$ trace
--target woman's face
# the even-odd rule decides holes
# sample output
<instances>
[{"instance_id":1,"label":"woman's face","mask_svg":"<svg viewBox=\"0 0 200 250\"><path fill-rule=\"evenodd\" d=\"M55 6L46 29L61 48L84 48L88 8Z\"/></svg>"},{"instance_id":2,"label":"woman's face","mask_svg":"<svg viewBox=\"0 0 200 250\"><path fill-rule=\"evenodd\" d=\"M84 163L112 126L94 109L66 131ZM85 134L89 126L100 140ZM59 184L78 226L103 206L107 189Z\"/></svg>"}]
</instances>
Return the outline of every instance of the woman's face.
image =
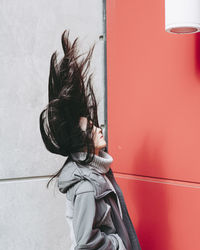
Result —
<instances>
[{"instance_id":1,"label":"woman's face","mask_svg":"<svg viewBox=\"0 0 200 250\"><path fill-rule=\"evenodd\" d=\"M97 127L94 124L93 127L92 133L93 139L95 150L96 151L95 154L98 154L100 149L104 148L105 146L106 148L106 142L104 138L102 133L102 129ZM80 126L83 131L86 131L87 127L87 118L85 117L81 117L79 123Z\"/></svg>"}]
</instances>

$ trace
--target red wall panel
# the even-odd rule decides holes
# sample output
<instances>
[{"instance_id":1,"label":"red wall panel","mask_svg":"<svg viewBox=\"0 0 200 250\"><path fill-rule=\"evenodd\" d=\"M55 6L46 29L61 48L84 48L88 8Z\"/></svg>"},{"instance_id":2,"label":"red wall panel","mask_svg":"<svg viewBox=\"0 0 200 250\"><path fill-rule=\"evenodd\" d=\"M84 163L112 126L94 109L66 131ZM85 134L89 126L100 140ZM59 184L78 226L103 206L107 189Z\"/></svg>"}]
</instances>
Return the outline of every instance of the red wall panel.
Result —
<instances>
[{"instance_id":1,"label":"red wall panel","mask_svg":"<svg viewBox=\"0 0 200 250\"><path fill-rule=\"evenodd\" d=\"M151 1L129 0L124 1L110 0L107 3L107 40L108 84L107 88L108 98L108 124L109 150L115 157L115 171L121 172L175 179L199 182L200 177L200 128L200 34L184 35L175 35L165 32L164 25L164 1L157 0Z\"/></svg>"},{"instance_id":2,"label":"red wall panel","mask_svg":"<svg viewBox=\"0 0 200 250\"><path fill-rule=\"evenodd\" d=\"M137 233L142 249L153 250L200 250L200 244L199 231L200 219L199 215L200 207L199 199L200 195L200 189L198 185L187 185L184 183L172 181L165 181L161 179L148 178L144 178L121 174L115 174L117 180L125 196L125 200L128 206L129 213Z\"/></svg>"}]
</instances>

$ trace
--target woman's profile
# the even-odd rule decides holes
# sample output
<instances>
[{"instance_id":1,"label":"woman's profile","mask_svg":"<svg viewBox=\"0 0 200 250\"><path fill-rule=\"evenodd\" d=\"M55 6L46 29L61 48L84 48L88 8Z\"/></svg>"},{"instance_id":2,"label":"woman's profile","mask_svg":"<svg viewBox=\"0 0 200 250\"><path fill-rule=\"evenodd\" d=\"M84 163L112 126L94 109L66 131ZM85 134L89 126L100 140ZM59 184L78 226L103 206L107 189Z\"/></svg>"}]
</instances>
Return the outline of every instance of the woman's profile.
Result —
<instances>
[{"instance_id":1,"label":"woman's profile","mask_svg":"<svg viewBox=\"0 0 200 250\"><path fill-rule=\"evenodd\" d=\"M64 53L63 58L57 63L57 53L52 54L50 65L48 96L49 101L47 107L40 113L40 129L42 138L46 147L50 152L68 157L67 158L61 169L53 176L49 182L56 177L58 178L58 188L60 192L66 195L66 219L69 224L72 245L70 249L119 250L130 250L141 249L135 230L129 216L122 192L115 179L111 167L113 159L107 151L106 142L98 122L97 105L94 92L92 86L92 74L88 77L88 71L94 46L90 49L86 57L82 58L78 53L77 44L77 37L72 44L69 39L69 32L65 31L62 35L62 46Z\"/></svg>"}]
</instances>

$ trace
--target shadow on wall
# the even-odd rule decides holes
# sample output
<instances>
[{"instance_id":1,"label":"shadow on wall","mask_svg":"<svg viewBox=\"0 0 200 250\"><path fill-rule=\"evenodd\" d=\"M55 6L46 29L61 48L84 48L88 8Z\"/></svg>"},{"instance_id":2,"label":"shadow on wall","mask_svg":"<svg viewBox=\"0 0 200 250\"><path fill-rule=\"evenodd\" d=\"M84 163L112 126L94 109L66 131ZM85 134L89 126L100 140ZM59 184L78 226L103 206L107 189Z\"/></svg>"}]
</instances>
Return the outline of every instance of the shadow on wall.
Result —
<instances>
[{"instance_id":1,"label":"shadow on wall","mask_svg":"<svg viewBox=\"0 0 200 250\"><path fill-rule=\"evenodd\" d=\"M161 183L150 182L154 180L149 179L147 180L144 176L143 181L136 181L134 193L131 196L135 195L134 199L138 202L136 203L138 214L137 213L138 220L137 233L142 249L155 250L160 250L160 246L162 246L162 250L167 250L171 249L170 238L170 230L168 218L169 205L167 192L166 185L160 184ZM134 165L134 169L137 173L147 168L152 169L156 169L157 176L163 176L164 174L162 170L162 138L160 138L160 141L151 140L150 136L146 135L143 144L140 148L136 154Z\"/></svg>"},{"instance_id":2,"label":"shadow on wall","mask_svg":"<svg viewBox=\"0 0 200 250\"><path fill-rule=\"evenodd\" d=\"M196 33L195 35L194 33L195 41L195 52L194 50L195 58L195 71L196 69L195 75L197 75L200 81L200 78L200 33ZM199 81L199 86L200 84L200 83Z\"/></svg>"}]
</instances>

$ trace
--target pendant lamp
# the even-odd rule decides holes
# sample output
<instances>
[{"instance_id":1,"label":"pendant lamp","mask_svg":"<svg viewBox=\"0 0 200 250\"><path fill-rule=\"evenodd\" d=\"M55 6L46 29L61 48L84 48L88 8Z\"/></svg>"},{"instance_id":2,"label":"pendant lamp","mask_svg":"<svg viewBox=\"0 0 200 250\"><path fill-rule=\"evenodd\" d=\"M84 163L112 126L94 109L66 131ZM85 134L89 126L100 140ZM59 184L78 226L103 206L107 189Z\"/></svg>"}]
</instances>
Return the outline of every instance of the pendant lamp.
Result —
<instances>
[{"instance_id":1,"label":"pendant lamp","mask_svg":"<svg viewBox=\"0 0 200 250\"><path fill-rule=\"evenodd\" d=\"M195 33L200 31L200 0L165 0L165 31L172 33L179 34L188 34Z\"/></svg>"}]
</instances>

